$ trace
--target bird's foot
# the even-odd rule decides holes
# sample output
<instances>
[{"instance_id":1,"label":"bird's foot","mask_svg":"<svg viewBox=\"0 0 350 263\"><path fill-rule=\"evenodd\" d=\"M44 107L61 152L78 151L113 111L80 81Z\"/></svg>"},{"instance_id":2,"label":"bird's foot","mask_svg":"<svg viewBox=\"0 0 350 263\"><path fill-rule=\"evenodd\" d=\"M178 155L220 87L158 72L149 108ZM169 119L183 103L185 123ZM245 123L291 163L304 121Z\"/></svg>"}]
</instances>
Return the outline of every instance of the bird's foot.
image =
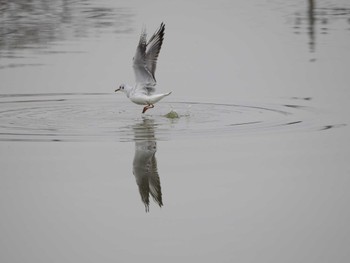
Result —
<instances>
[{"instance_id":1,"label":"bird's foot","mask_svg":"<svg viewBox=\"0 0 350 263\"><path fill-rule=\"evenodd\" d=\"M148 109L153 108L154 108L154 105L152 104L148 104L150 105L145 106L143 109L142 113L145 113Z\"/></svg>"}]
</instances>

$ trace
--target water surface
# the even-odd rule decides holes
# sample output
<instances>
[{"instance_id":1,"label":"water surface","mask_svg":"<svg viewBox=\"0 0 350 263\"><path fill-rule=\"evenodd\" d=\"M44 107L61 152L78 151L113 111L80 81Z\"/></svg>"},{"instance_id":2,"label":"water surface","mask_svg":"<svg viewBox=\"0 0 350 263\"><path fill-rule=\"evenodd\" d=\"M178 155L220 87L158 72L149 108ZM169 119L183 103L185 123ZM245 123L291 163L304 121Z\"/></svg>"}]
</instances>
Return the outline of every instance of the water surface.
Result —
<instances>
[{"instance_id":1,"label":"water surface","mask_svg":"<svg viewBox=\"0 0 350 263\"><path fill-rule=\"evenodd\" d=\"M148 119L153 121L149 124L156 132L156 140L168 140L191 139L201 137L214 139L223 136L233 137L246 134L263 133L300 132L315 131L344 126L347 124L331 123L322 123L315 118L319 110L308 106L308 101L312 98L293 98L282 100L279 105L265 102L240 104L230 103L171 101L167 105L163 104L157 105L156 109L147 114L140 114L140 108L132 104L124 98L118 98L113 94L77 94L71 93L69 94L21 94L2 95L0 102L1 106L0 117L1 122L0 131L0 141L93 141L119 141L123 142L147 139L148 135L146 127L143 131L146 133L136 139L133 134L134 124ZM177 113L177 118L169 118L166 114L172 111Z\"/></svg>"}]
</instances>

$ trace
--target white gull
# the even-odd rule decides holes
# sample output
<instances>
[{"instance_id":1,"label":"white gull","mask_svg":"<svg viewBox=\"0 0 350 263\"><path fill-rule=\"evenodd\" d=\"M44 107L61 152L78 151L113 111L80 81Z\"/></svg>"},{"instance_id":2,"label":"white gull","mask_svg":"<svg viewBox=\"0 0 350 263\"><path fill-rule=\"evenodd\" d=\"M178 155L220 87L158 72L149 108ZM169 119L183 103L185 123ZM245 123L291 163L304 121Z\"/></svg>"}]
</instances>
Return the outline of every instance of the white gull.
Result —
<instances>
[{"instance_id":1,"label":"white gull","mask_svg":"<svg viewBox=\"0 0 350 263\"><path fill-rule=\"evenodd\" d=\"M159 101L165 97L171 94L171 92L160 94L155 94L155 88L156 84L155 73L157 61L158 56L163 42L165 26L162 22L159 28L147 42L146 40L147 36L145 28L142 30L138 46L137 45L136 53L133 59L133 65L136 81L135 87L124 84L121 84L119 88L115 90L115 92L120 91L124 92L129 99L133 102L140 105L146 105L143 109L142 113L145 113L148 109L153 108L155 103Z\"/></svg>"}]
</instances>

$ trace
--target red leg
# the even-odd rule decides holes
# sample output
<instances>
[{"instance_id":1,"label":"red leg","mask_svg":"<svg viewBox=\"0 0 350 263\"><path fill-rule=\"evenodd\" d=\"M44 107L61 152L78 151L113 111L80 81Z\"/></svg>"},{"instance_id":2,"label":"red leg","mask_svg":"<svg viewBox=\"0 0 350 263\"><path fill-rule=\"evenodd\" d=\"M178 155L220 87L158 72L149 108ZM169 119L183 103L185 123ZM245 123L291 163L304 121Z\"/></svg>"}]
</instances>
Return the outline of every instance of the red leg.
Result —
<instances>
[{"instance_id":1,"label":"red leg","mask_svg":"<svg viewBox=\"0 0 350 263\"><path fill-rule=\"evenodd\" d=\"M143 109L142 113L145 113L148 109L153 108L154 108L154 105L152 104L145 106Z\"/></svg>"}]
</instances>

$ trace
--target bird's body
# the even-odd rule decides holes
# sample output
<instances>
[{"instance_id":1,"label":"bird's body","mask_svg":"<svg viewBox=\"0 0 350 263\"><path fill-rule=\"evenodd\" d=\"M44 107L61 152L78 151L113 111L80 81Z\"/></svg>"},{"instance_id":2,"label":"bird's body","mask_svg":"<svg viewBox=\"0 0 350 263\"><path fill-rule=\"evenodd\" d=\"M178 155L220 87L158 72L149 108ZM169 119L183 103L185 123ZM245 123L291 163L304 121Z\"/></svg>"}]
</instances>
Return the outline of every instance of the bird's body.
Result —
<instances>
[{"instance_id":1,"label":"bird's body","mask_svg":"<svg viewBox=\"0 0 350 263\"><path fill-rule=\"evenodd\" d=\"M144 29L141 34L139 43L136 50L136 53L133 59L133 65L136 81L136 86L131 86L123 84L115 91L123 91L132 102L139 105L146 105L143 109L143 113L150 108L153 108L155 103L159 101L165 97L171 94L171 92L160 94L155 94L155 88L156 84L155 73L157 61L158 56L163 42L165 26L164 23L161 23L160 27L149 40L147 43L146 40L147 35Z\"/></svg>"},{"instance_id":2,"label":"bird's body","mask_svg":"<svg viewBox=\"0 0 350 263\"><path fill-rule=\"evenodd\" d=\"M134 94L129 97L132 102L139 105L152 105L156 103L165 97L171 94L171 92L163 94L161 94L145 95L147 94Z\"/></svg>"},{"instance_id":3,"label":"bird's body","mask_svg":"<svg viewBox=\"0 0 350 263\"><path fill-rule=\"evenodd\" d=\"M171 94L171 92L163 94L150 94L146 92L139 92L142 91L142 87L139 89L135 88L131 86L124 85L124 91L129 99L136 104L141 105L150 105L154 104L159 101L163 98Z\"/></svg>"}]
</instances>

